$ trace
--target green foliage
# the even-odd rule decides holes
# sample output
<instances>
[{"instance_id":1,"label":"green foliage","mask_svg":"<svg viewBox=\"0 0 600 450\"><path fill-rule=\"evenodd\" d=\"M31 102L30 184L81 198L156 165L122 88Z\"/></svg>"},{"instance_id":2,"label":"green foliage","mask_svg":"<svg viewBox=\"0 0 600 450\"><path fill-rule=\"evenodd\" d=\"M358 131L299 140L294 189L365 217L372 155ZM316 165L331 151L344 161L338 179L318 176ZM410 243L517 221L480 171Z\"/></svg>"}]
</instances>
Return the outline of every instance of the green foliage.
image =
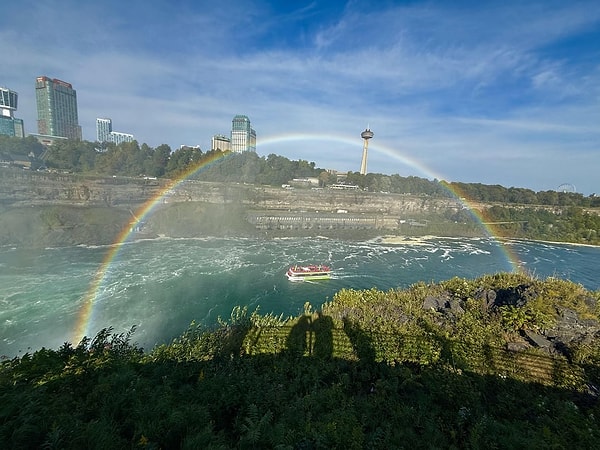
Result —
<instances>
[{"instance_id":1,"label":"green foliage","mask_svg":"<svg viewBox=\"0 0 600 450\"><path fill-rule=\"evenodd\" d=\"M574 206L591 207L600 207L600 197L594 196L584 197L581 193L569 192L545 191L535 192L528 189L512 187L508 188L498 185L485 185L480 183L442 182L452 192L459 192L461 196L473 201L485 202L508 203L526 205Z\"/></svg>"},{"instance_id":2,"label":"green foliage","mask_svg":"<svg viewBox=\"0 0 600 450\"><path fill-rule=\"evenodd\" d=\"M447 281L440 283L440 288L447 291L451 296L456 298L463 299L472 298L475 293L476 285L473 283L463 279L457 277L453 277L453 278Z\"/></svg>"},{"instance_id":3,"label":"green foliage","mask_svg":"<svg viewBox=\"0 0 600 450\"><path fill-rule=\"evenodd\" d=\"M179 337L144 354L131 340L134 329L118 335L105 328L93 338L86 337L75 347L68 343L56 350L43 349L0 363L0 440L6 448L310 448L471 448L594 448L600 436L600 411L596 398L587 393L591 383L599 383L600 344L591 338L572 345L571 360L530 350L521 352L506 351L504 338L513 334L505 329L522 320L524 326L540 326L541 316L570 306L597 318L595 299L599 296L567 281L552 279L542 281L520 274L494 274L471 280L455 278L436 284L418 283L405 290L343 290L316 312L308 301L302 316L287 319L248 311L247 307L237 307L212 330L194 323ZM507 305L495 310L483 307L479 295L487 290L512 289L527 285L526 293L536 293L523 307ZM461 312L451 316L421 308L425 299L434 296L461 303ZM509 313L519 317L508 321Z\"/></svg>"},{"instance_id":4,"label":"green foliage","mask_svg":"<svg viewBox=\"0 0 600 450\"><path fill-rule=\"evenodd\" d=\"M240 426L241 437L240 442L240 446L243 448L254 448L258 447L263 448L272 443L264 437L268 436L267 432L273 418L273 413L269 410L261 416L255 403L249 405L247 415Z\"/></svg>"},{"instance_id":5,"label":"green foliage","mask_svg":"<svg viewBox=\"0 0 600 450\"><path fill-rule=\"evenodd\" d=\"M60 140L47 149L33 137L21 138L0 136L0 152L22 158L25 154L31 161L34 169L44 165L69 172L86 173L91 172L108 175L138 176L142 174L157 177L164 176L172 178L216 160L220 160L219 164L207 167L195 176L202 180L239 182L277 186L286 183L295 178L316 177L322 186L333 184L338 181L336 177L317 167L315 163L302 160L292 161L284 157L273 154L261 158L254 152L244 152L228 158L220 158L226 154L220 150L201 151L200 149L185 146L172 152L166 143L153 148L144 143L140 146L137 142L118 144L102 144L83 141ZM528 205L547 205L553 207L560 207L564 218L571 214L566 208L600 208L600 196L591 195L587 197L577 193L549 191L534 192L528 189L476 183L465 183L430 180L413 176L403 177L397 174L391 175L371 173L365 175L356 172L347 174L346 181L370 192L409 194L438 197L453 197L456 192L466 199L476 202ZM517 227L501 226L507 234L516 232L539 236L549 232L553 234L558 223L548 223L548 211L535 208L514 208L518 215L528 217L524 219L515 219L525 224ZM576 237L591 242L597 242L597 224L592 213L592 220L585 220L589 226L577 227ZM447 219L463 223L471 222L472 218L464 211L459 211ZM495 211L493 206L490 210L491 217L507 216L507 212ZM574 210L574 219L578 219L581 213Z\"/></svg>"},{"instance_id":6,"label":"green foliage","mask_svg":"<svg viewBox=\"0 0 600 450\"><path fill-rule=\"evenodd\" d=\"M185 146L171 153L165 168L165 173L167 177L174 178L178 178L180 174L181 174L190 168L196 165L205 158L210 158L211 154L203 155L201 150L197 148L187 147Z\"/></svg>"},{"instance_id":7,"label":"green foliage","mask_svg":"<svg viewBox=\"0 0 600 450\"><path fill-rule=\"evenodd\" d=\"M553 323L553 317L532 306L524 307L519 307L508 305L500 307L500 311L502 323L505 328L515 331L527 329L537 331L547 327Z\"/></svg>"},{"instance_id":8,"label":"green foliage","mask_svg":"<svg viewBox=\"0 0 600 450\"><path fill-rule=\"evenodd\" d=\"M48 168L54 168L68 171L79 172L88 172L94 170L96 159L96 151L93 144L89 142L66 140L59 140L49 147L45 157L45 163Z\"/></svg>"},{"instance_id":9,"label":"green foliage","mask_svg":"<svg viewBox=\"0 0 600 450\"><path fill-rule=\"evenodd\" d=\"M508 237L588 244L596 245L600 244L600 236L598 232L600 228L600 214L596 211L586 211L580 207L557 207L552 211L542 208L521 208L495 205L487 209L485 213L488 222L496 223L495 228L500 235Z\"/></svg>"},{"instance_id":10,"label":"green foliage","mask_svg":"<svg viewBox=\"0 0 600 450\"><path fill-rule=\"evenodd\" d=\"M23 138L13 137L0 134L0 152L5 154L14 155L28 155L32 154L34 158L39 158L46 148L34 137L30 136Z\"/></svg>"}]
</instances>

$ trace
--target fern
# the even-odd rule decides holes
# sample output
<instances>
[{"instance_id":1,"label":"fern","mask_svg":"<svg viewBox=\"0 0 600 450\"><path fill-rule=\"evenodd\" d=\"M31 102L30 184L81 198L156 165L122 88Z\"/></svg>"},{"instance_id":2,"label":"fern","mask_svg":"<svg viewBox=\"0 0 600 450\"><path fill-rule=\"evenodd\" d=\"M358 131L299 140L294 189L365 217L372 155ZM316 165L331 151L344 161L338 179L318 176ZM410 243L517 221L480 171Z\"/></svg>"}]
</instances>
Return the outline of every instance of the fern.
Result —
<instances>
[{"instance_id":1,"label":"fern","mask_svg":"<svg viewBox=\"0 0 600 450\"><path fill-rule=\"evenodd\" d=\"M248 406L248 413L240 427L242 436L241 440L249 443L253 445L259 444L264 431L271 422L274 414L269 410L263 415L260 417L257 405L253 403Z\"/></svg>"}]
</instances>

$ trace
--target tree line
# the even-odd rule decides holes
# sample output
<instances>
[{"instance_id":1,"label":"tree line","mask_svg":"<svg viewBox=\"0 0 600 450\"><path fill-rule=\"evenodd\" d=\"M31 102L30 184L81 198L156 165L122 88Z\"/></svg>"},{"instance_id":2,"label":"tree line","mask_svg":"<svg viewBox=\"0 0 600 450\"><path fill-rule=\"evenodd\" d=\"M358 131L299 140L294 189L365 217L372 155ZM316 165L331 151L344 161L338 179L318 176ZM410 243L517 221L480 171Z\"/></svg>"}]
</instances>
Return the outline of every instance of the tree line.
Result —
<instances>
[{"instance_id":1,"label":"tree line","mask_svg":"<svg viewBox=\"0 0 600 450\"><path fill-rule=\"evenodd\" d=\"M274 153L262 158L254 152L234 153L218 150L203 151L195 147L182 147L173 151L166 143L153 148L144 143L140 145L137 141L118 144L110 143L102 144L86 141L61 140L46 148L33 137L22 139L0 135L0 156L5 159L11 155L21 155L30 159L32 169L45 168L87 174L173 178L196 167L203 167L191 177L207 181L226 182L230 181L278 186L299 178L317 178L321 187L340 182L338 174L316 167L316 163L303 160L292 160ZM448 182L441 180L431 180L414 176L406 176L371 173L363 175L358 172L348 172L342 182L373 192L425 195L437 197L450 197L456 195L475 202L555 206L600 207L600 197L593 194L587 196L574 192L560 192L553 190L535 192L531 189L476 183ZM219 164L207 164L216 160Z\"/></svg>"},{"instance_id":2,"label":"tree line","mask_svg":"<svg viewBox=\"0 0 600 450\"><path fill-rule=\"evenodd\" d=\"M499 234L504 237L511 238L542 240L600 245L600 215L588 213L581 207L575 206L564 207L555 212L542 208L518 208L494 205L485 211L485 219L494 223Z\"/></svg>"}]
</instances>

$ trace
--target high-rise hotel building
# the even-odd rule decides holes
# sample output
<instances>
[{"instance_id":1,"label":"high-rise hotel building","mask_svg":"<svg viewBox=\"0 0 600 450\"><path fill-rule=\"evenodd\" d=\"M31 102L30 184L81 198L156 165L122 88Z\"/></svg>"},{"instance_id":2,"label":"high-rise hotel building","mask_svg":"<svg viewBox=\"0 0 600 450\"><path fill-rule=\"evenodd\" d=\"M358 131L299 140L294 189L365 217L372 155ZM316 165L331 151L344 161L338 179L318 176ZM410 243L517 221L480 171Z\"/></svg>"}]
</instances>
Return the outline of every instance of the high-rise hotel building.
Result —
<instances>
[{"instance_id":1,"label":"high-rise hotel building","mask_svg":"<svg viewBox=\"0 0 600 450\"><path fill-rule=\"evenodd\" d=\"M211 139L211 150L219 150L224 152L227 151L231 151L231 139L223 135L217 134L219 135L214 135Z\"/></svg>"},{"instance_id":2,"label":"high-rise hotel building","mask_svg":"<svg viewBox=\"0 0 600 450\"><path fill-rule=\"evenodd\" d=\"M97 136L96 141L102 143L110 141L110 134L112 131L112 120L109 118L96 118L96 128Z\"/></svg>"},{"instance_id":3,"label":"high-rise hotel building","mask_svg":"<svg viewBox=\"0 0 600 450\"><path fill-rule=\"evenodd\" d=\"M14 117L14 113L17 109L18 94L14 91L10 90L6 88L0 87L0 134L16 137L24 137L24 131L23 120Z\"/></svg>"},{"instance_id":4,"label":"high-rise hotel building","mask_svg":"<svg viewBox=\"0 0 600 450\"><path fill-rule=\"evenodd\" d=\"M232 121L232 126L230 146L232 152L256 151L256 133L254 129L252 129L249 118L244 115L236 115Z\"/></svg>"},{"instance_id":5,"label":"high-rise hotel building","mask_svg":"<svg viewBox=\"0 0 600 450\"><path fill-rule=\"evenodd\" d=\"M38 133L42 135L60 137L77 140L81 140L82 136L81 128L78 122L77 97L76 93L71 84L57 79L51 79L45 76L40 76L36 78L36 92L38 123Z\"/></svg>"},{"instance_id":6,"label":"high-rise hotel building","mask_svg":"<svg viewBox=\"0 0 600 450\"><path fill-rule=\"evenodd\" d=\"M97 118L96 121L97 141L101 143L111 142L117 144L117 145L124 142L133 142L135 137L131 134L113 131L112 128L112 120L109 118Z\"/></svg>"}]
</instances>

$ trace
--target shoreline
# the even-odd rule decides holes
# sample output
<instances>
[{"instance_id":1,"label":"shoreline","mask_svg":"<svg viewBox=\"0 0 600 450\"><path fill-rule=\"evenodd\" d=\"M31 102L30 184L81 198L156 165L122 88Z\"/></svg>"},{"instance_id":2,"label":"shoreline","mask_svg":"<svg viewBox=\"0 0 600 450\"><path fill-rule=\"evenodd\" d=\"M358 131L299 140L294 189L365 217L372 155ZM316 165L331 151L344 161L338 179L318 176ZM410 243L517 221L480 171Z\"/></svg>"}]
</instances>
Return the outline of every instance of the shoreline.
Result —
<instances>
[{"instance_id":1,"label":"shoreline","mask_svg":"<svg viewBox=\"0 0 600 450\"><path fill-rule=\"evenodd\" d=\"M534 242L547 244L558 245L565 245L585 247L596 248L600 248L600 244L596 245L597 244L590 244L578 243L559 241L553 241L533 239L515 238L496 237L497 240L505 242L507 241L530 242Z\"/></svg>"},{"instance_id":2,"label":"shoreline","mask_svg":"<svg viewBox=\"0 0 600 450\"><path fill-rule=\"evenodd\" d=\"M414 245L427 245L427 241L435 239L461 239L472 238L474 237L438 236L434 235L412 236L384 235L375 239L384 244L395 245L407 244ZM595 248L600 248L600 245L568 242L554 241L520 238L511 238L492 236L491 237L503 243L508 243L509 241L526 242L533 242L546 244L584 247Z\"/></svg>"}]
</instances>

